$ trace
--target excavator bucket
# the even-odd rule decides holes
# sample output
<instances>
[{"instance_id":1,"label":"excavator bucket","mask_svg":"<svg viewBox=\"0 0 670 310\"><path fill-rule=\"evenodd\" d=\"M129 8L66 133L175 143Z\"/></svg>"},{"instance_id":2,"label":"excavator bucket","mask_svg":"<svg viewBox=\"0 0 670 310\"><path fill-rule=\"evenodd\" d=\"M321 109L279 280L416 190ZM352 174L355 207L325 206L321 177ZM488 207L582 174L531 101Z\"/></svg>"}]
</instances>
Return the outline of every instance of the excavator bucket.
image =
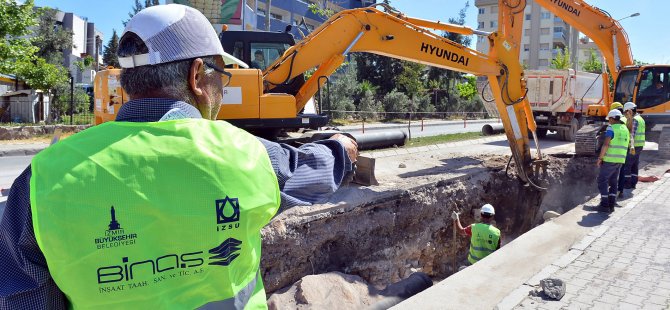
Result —
<instances>
[{"instance_id":1,"label":"excavator bucket","mask_svg":"<svg viewBox=\"0 0 670 310\"><path fill-rule=\"evenodd\" d=\"M375 176L375 163L376 159L372 157L362 156L358 156L356 164L353 182L364 186L377 185L379 184Z\"/></svg>"}]
</instances>

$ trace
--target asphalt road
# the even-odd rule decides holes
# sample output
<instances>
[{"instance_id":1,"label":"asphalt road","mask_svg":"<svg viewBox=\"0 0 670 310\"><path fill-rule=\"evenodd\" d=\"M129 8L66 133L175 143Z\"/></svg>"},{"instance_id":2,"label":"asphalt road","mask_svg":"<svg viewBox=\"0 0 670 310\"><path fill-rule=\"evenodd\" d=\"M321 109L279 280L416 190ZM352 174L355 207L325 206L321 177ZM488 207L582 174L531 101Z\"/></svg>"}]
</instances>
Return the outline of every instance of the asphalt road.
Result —
<instances>
[{"instance_id":1,"label":"asphalt road","mask_svg":"<svg viewBox=\"0 0 670 310\"><path fill-rule=\"evenodd\" d=\"M0 189L9 189L15 178L19 176L24 169L29 165L32 158L32 156L10 156L6 157L0 157ZM0 195L0 219L4 211L6 197Z\"/></svg>"}]
</instances>

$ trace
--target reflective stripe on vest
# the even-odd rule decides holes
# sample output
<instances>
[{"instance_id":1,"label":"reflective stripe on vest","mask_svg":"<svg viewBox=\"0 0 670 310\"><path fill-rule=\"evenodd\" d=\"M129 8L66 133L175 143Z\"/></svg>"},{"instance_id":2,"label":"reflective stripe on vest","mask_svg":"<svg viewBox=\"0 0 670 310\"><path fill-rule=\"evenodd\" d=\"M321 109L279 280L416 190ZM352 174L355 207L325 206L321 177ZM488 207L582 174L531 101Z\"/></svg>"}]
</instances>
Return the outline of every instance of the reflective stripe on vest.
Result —
<instances>
[{"instance_id":1,"label":"reflective stripe on vest","mask_svg":"<svg viewBox=\"0 0 670 310\"><path fill-rule=\"evenodd\" d=\"M645 138L646 125L645 120L640 116L642 115L638 114L634 116L634 120L637 121L637 127L634 138L634 146L637 147L642 147L645 145L645 141L646 137Z\"/></svg>"},{"instance_id":2,"label":"reflective stripe on vest","mask_svg":"<svg viewBox=\"0 0 670 310\"><path fill-rule=\"evenodd\" d=\"M259 273L261 249L260 229L267 224L279 208L280 194L276 177L265 148L255 137L225 122L196 119L177 120L148 123L110 122L93 127L51 146L34 157L30 182L32 218L36 239L46 259L52 277L74 308L140 309L251 308L266 308L265 293Z\"/></svg>"},{"instance_id":3,"label":"reflective stripe on vest","mask_svg":"<svg viewBox=\"0 0 670 310\"><path fill-rule=\"evenodd\" d=\"M497 249L500 237L500 230L491 225L482 223L477 223L471 225L471 232L472 234L470 248L468 257L468 261L473 264L492 253Z\"/></svg>"},{"instance_id":4,"label":"reflective stripe on vest","mask_svg":"<svg viewBox=\"0 0 670 310\"><path fill-rule=\"evenodd\" d=\"M625 125L621 124L614 124L610 126L614 133L614 138L611 139L603 160L604 162L617 163L624 163L626 158L627 153L629 144L629 134L628 130Z\"/></svg>"}]
</instances>

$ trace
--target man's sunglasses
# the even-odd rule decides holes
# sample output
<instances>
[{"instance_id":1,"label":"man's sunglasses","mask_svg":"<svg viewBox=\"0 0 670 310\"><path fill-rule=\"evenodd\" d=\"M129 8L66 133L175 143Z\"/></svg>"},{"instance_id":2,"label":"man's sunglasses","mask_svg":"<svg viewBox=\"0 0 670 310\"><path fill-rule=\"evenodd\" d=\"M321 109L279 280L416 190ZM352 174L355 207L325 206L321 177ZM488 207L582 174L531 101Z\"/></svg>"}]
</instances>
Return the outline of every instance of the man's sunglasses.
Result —
<instances>
[{"instance_id":1,"label":"man's sunglasses","mask_svg":"<svg viewBox=\"0 0 670 310\"><path fill-rule=\"evenodd\" d=\"M222 82L223 83L223 87L226 87L230 82L232 75L232 74L217 66L213 64L208 62L204 62L205 65L209 68L221 74Z\"/></svg>"}]
</instances>

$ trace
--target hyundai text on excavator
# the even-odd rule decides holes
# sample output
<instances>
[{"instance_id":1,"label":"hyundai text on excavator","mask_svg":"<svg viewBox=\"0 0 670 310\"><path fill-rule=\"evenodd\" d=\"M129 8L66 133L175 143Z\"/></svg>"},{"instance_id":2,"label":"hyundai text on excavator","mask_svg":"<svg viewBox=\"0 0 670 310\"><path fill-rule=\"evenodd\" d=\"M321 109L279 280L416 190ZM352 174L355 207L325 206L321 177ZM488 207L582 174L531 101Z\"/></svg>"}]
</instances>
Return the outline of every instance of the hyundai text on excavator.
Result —
<instances>
[{"instance_id":1,"label":"hyundai text on excavator","mask_svg":"<svg viewBox=\"0 0 670 310\"><path fill-rule=\"evenodd\" d=\"M522 15L516 14L514 9L501 7L500 17L511 22L500 23L498 31L490 33L481 32L467 27L408 17L385 4L377 4L370 7L346 10L335 14L302 40L292 45L284 40L269 37L256 41L252 39L226 40L226 34L222 34L224 48L235 55L251 55L250 49L264 49L268 57L279 56L274 62L262 70L257 68L228 68L233 77L224 91L223 104L217 118L228 121L244 129L313 127L324 126L323 115L311 116L301 113L308 101L326 85L327 79L343 62L347 54L354 52L368 52L450 70L488 77L500 116L508 139L518 176L523 181L537 187L532 181L528 172L532 162L527 131L535 132L535 125L529 104L525 97L527 91L522 69L518 59L522 28ZM127 100L118 84L117 79L120 69L109 69L96 75L96 123L112 120L120 104ZM432 33L429 29L470 35L474 34L487 37L491 47L488 56ZM317 67L312 76L305 80L303 73ZM537 162L542 162L542 156L538 147ZM380 5L384 10L377 9Z\"/></svg>"},{"instance_id":2,"label":"hyundai text on excavator","mask_svg":"<svg viewBox=\"0 0 670 310\"><path fill-rule=\"evenodd\" d=\"M587 119L586 125L578 130L575 139L575 150L577 154L586 155L596 155L604 140L604 132L607 126L605 119L611 103L616 102L624 103L630 101L635 103L639 112L645 120L648 130L653 128L655 124L670 124L670 65L635 65L627 34L619 22L604 10L590 5L582 0L534 0L535 3L548 10L582 33L589 37L597 45L605 59L606 64L614 82L613 95L608 83L609 79L604 65L602 75L604 104L589 105L587 110L582 112ZM528 0L499 0L499 7L515 8L515 14L522 16ZM659 142L659 148L670 149L670 126L665 126ZM509 23L513 20L502 19L499 14L499 23ZM519 44L520 40L513 43Z\"/></svg>"}]
</instances>

